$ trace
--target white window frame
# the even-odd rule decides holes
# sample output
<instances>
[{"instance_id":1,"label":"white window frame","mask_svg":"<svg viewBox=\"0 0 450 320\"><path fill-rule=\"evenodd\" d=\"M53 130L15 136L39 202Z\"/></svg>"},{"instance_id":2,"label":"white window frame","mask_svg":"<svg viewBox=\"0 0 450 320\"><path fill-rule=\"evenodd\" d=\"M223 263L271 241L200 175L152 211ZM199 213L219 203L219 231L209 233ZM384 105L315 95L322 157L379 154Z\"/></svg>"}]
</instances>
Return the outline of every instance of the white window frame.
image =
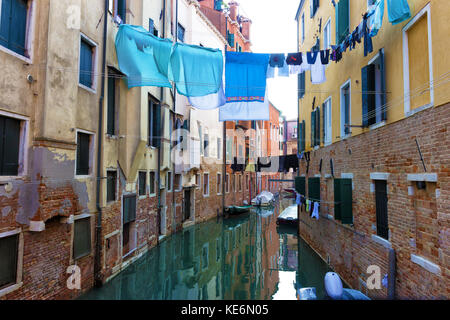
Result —
<instances>
[{"instance_id":1,"label":"white window frame","mask_svg":"<svg viewBox=\"0 0 450 320\"><path fill-rule=\"evenodd\" d=\"M33 49L35 29L35 11L36 9L35 0L27 0L28 9L27 10L26 32L25 41L25 48L29 56L23 56L5 47L0 45L0 50L25 62L31 64L33 63ZM0 18L1 16L1 12L2 0L0 0Z\"/></svg>"},{"instance_id":2,"label":"white window frame","mask_svg":"<svg viewBox=\"0 0 450 320\"><path fill-rule=\"evenodd\" d=\"M343 83L340 87L340 136L342 140L351 136L351 128L349 128L350 132L349 134L345 134L345 129L344 124L345 120L344 113L344 99L343 90L347 85L349 88L349 98L350 96L349 103L349 124L351 124L351 115L352 111L351 104L351 79L348 79L347 81Z\"/></svg>"},{"instance_id":3,"label":"white window frame","mask_svg":"<svg viewBox=\"0 0 450 320\"><path fill-rule=\"evenodd\" d=\"M79 179L88 178L92 177L94 173L94 157L95 143L95 138L96 134L94 132L81 129L76 129L76 145L78 145L78 133L82 133L90 135L89 158L89 174L87 175L77 175L77 167L76 163L77 155L77 149L75 152L75 159L74 174L75 178Z\"/></svg>"},{"instance_id":4,"label":"white window frame","mask_svg":"<svg viewBox=\"0 0 450 320\"><path fill-rule=\"evenodd\" d=\"M96 75L98 71L98 46L96 42L91 39L86 35L84 33L80 32L79 47L78 54L79 52L78 59L78 79L77 77L78 86L90 92L95 94L97 91L97 79ZM89 43L93 48L93 57L92 62L93 66L92 70L93 74L92 87L88 87L82 84L81 84L79 79L80 73L81 43L82 39Z\"/></svg>"},{"instance_id":5,"label":"white window frame","mask_svg":"<svg viewBox=\"0 0 450 320\"><path fill-rule=\"evenodd\" d=\"M324 50L331 48L331 16L327 21L324 28ZM329 41L326 41L327 40Z\"/></svg>"},{"instance_id":6,"label":"white window frame","mask_svg":"<svg viewBox=\"0 0 450 320\"><path fill-rule=\"evenodd\" d=\"M27 159L28 159L29 136L28 131L29 133L29 117L24 116L1 110L0 111L0 116L12 118L20 121L20 126L19 149L19 162L18 175L12 176L0 176L0 182L8 181L17 179L26 176L28 173L28 163ZM1 6L1 0L0 1Z\"/></svg>"},{"instance_id":7,"label":"white window frame","mask_svg":"<svg viewBox=\"0 0 450 320\"><path fill-rule=\"evenodd\" d=\"M325 107L326 110L322 111L325 112L325 123L323 124L325 128L325 132L324 143L325 146L331 145L333 140L332 137L332 96L331 96L326 99L324 103ZM328 135L329 139L326 139Z\"/></svg>"},{"instance_id":8,"label":"white window frame","mask_svg":"<svg viewBox=\"0 0 450 320\"><path fill-rule=\"evenodd\" d=\"M433 79L432 40L431 23L430 2L417 14L412 18L408 24L406 24L402 30L403 34L403 63L404 85L404 113L406 117L410 116L418 112L429 108L434 105L434 92ZM410 85L409 62L408 30L415 25L416 22L422 18L424 14L427 14L427 22L428 44L429 66L430 94L430 103L426 105L417 108L411 111Z\"/></svg>"},{"instance_id":9,"label":"white window frame","mask_svg":"<svg viewBox=\"0 0 450 320\"><path fill-rule=\"evenodd\" d=\"M209 172L204 172L203 174L203 178L202 180L204 185L205 180L207 181L207 188L203 188L203 193L202 191L203 197L209 197L210 193L209 194L210 188L210 177ZM205 179L205 175L206 177L207 175L207 179Z\"/></svg>"},{"instance_id":10,"label":"white window frame","mask_svg":"<svg viewBox=\"0 0 450 320\"><path fill-rule=\"evenodd\" d=\"M1 289L0 290L0 297L8 294L18 289L23 285L23 280L22 282L23 277L22 272L23 274L23 261L24 241L24 237L21 228L16 229L0 233L0 239L3 238L19 234L17 258L16 283L15 283Z\"/></svg>"},{"instance_id":11,"label":"white window frame","mask_svg":"<svg viewBox=\"0 0 450 320\"><path fill-rule=\"evenodd\" d=\"M201 176L203 176L199 173L198 172L195 176L197 180L197 176L198 178L198 183L196 188L199 189L201 189L202 185L202 180Z\"/></svg>"}]
</instances>

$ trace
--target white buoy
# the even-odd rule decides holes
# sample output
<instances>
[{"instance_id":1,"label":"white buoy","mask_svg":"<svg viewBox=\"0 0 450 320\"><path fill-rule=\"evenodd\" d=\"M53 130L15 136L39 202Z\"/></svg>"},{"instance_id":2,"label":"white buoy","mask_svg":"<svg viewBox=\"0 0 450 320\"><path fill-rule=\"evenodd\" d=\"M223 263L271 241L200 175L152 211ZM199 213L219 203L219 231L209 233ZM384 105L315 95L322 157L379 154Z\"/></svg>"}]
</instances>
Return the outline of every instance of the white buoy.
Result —
<instances>
[{"instance_id":1,"label":"white buoy","mask_svg":"<svg viewBox=\"0 0 450 320\"><path fill-rule=\"evenodd\" d=\"M325 289L329 297L333 299L334 300L339 299L342 297L343 293L343 285L341 280L338 274L334 272L328 272L327 274L326 272L324 283L325 281Z\"/></svg>"}]
</instances>

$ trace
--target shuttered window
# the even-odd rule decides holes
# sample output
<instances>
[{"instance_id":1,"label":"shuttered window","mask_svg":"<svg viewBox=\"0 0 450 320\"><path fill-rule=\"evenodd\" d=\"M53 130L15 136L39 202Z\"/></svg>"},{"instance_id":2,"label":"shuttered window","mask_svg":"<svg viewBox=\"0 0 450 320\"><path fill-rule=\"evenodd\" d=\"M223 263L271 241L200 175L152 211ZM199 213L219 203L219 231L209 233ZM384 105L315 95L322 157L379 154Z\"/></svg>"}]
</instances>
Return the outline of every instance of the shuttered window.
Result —
<instances>
[{"instance_id":1,"label":"shuttered window","mask_svg":"<svg viewBox=\"0 0 450 320\"><path fill-rule=\"evenodd\" d=\"M320 0L310 0L310 16L311 18L314 17L315 13L316 13L318 8L319 8L320 2Z\"/></svg>"},{"instance_id":2,"label":"shuttered window","mask_svg":"<svg viewBox=\"0 0 450 320\"><path fill-rule=\"evenodd\" d=\"M303 72L298 74L298 99L301 99L305 94L305 72Z\"/></svg>"},{"instance_id":3,"label":"shuttered window","mask_svg":"<svg viewBox=\"0 0 450 320\"><path fill-rule=\"evenodd\" d=\"M320 111L320 107L318 107L315 112L315 146L320 146L321 138L321 130L320 122L321 124Z\"/></svg>"},{"instance_id":4,"label":"shuttered window","mask_svg":"<svg viewBox=\"0 0 450 320\"><path fill-rule=\"evenodd\" d=\"M127 23L126 22L126 0L116 0L118 1L117 4L118 5L117 10L117 17L118 15L121 19L123 24Z\"/></svg>"},{"instance_id":5,"label":"shuttered window","mask_svg":"<svg viewBox=\"0 0 450 320\"><path fill-rule=\"evenodd\" d=\"M160 129L161 123L161 108L159 104L155 101L149 98L148 119L148 145L154 147L160 147L160 137L161 127Z\"/></svg>"},{"instance_id":6,"label":"shuttered window","mask_svg":"<svg viewBox=\"0 0 450 320\"><path fill-rule=\"evenodd\" d=\"M310 200L315 202L320 201L320 178L318 177L313 177L308 179L308 196Z\"/></svg>"},{"instance_id":7,"label":"shuttered window","mask_svg":"<svg viewBox=\"0 0 450 320\"><path fill-rule=\"evenodd\" d=\"M306 127L305 129L306 125L305 120L304 121L303 119L301 128L302 130L301 134L302 138L301 143L301 149L299 150L305 151L306 147Z\"/></svg>"},{"instance_id":8,"label":"shuttered window","mask_svg":"<svg viewBox=\"0 0 450 320\"><path fill-rule=\"evenodd\" d=\"M317 144L315 144L316 138L315 139L316 129L316 116L315 111L312 111L311 114L311 147L313 147Z\"/></svg>"},{"instance_id":9,"label":"shuttered window","mask_svg":"<svg viewBox=\"0 0 450 320\"><path fill-rule=\"evenodd\" d=\"M304 177L295 177L295 188L296 192L304 196L306 195L306 178Z\"/></svg>"},{"instance_id":10,"label":"shuttered window","mask_svg":"<svg viewBox=\"0 0 450 320\"><path fill-rule=\"evenodd\" d=\"M73 258L78 259L85 256L90 254L91 250L91 221L90 217L86 217L88 218L77 219L74 223Z\"/></svg>"},{"instance_id":11,"label":"shuttered window","mask_svg":"<svg viewBox=\"0 0 450 320\"><path fill-rule=\"evenodd\" d=\"M156 173L154 171L150 171L150 195L155 194L156 177Z\"/></svg>"},{"instance_id":12,"label":"shuttered window","mask_svg":"<svg viewBox=\"0 0 450 320\"><path fill-rule=\"evenodd\" d=\"M376 123L375 102L375 96L374 92L376 91L375 84L375 64L369 64L361 69L362 89L362 124L366 127Z\"/></svg>"},{"instance_id":13,"label":"shuttered window","mask_svg":"<svg viewBox=\"0 0 450 320\"><path fill-rule=\"evenodd\" d=\"M353 224L352 203L352 179L334 179L334 200L335 220L340 220L344 224Z\"/></svg>"},{"instance_id":14,"label":"shuttered window","mask_svg":"<svg viewBox=\"0 0 450 320\"><path fill-rule=\"evenodd\" d=\"M123 197L123 223L124 225L130 222L132 222L136 220L136 195L129 195Z\"/></svg>"},{"instance_id":15,"label":"shuttered window","mask_svg":"<svg viewBox=\"0 0 450 320\"><path fill-rule=\"evenodd\" d=\"M336 15L336 43L339 44L342 42L349 33L349 23L350 13L349 0L338 0L340 1L336 3L335 11Z\"/></svg>"},{"instance_id":16,"label":"shuttered window","mask_svg":"<svg viewBox=\"0 0 450 320\"><path fill-rule=\"evenodd\" d=\"M116 78L117 74L113 72L111 68L108 68L108 73L107 104L107 134L112 135L116 135Z\"/></svg>"},{"instance_id":17,"label":"shuttered window","mask_svg":"<svg viewBox=\"0 0 450 320\"><path fill-rule=\"evenodd\" d=\"M388 209L387 204L388 200L387 195L387 182L384 180L376 180L375 183L376 210L376 217L377 235L383 238L388 240L389 236L388 221Z\"/></svg>"},{"instance_id":18,"label":"shuttered window","mask_svg":"<svg viewBox=\"0 0 450 320\"><path fill-rule=\"evenodd\" d=\"M0 238L0 289L16 283L17 277L17 266L18 254L19 234L16 235Z\"/></svg>"},{"instance_id":19,"label":"shuttered window","mask_svg":"<svg viewBox=\"0 0 450 320\"><path fill-rule=\"evenodd\" d=\"M90 145L91 135L89 134L78 132L77 135L77 150L76 173L78 175L90 175Z\"/></svg>"},{"instance_id":20,"label":"shuttered window","mask_svg":"<svg viewBox=\"0 0 450 320\"><path fill-rule=\"evenodd\" d=\"M185 28L180 24L178 24L177 35L177 37L180 42L184 42L185 40Z\"/></svg>"},{"instance_id":21,"label":"shuttered window","mask_svg":"<svg viewBox=\"0 0 450 320\"><path fill-rule=\"evenodd\" d=\"M214 9L218 11L221 11L222 9L222 0L214 0Z\"/></svg>"},{"instance_id":22,"label":"shuttered window","mask_svg":"<svg viewBox=\"0 0 450 320\"><path fill-rule=\"evenodd\" d=\"M26 54L26 38L27 24L28 0L2 0L0 3L1 6L0 11L0 45L9 49L20 55L25 56Z\"/></svg>"},{"instance_id":23,"label":"shuttered window","mask_svg":"<svg viewBox=\"0 0 450 320\"><path fill-rule=\"evenodd\" d=\"M21 121L16 119L0 116L0 176L18 176L19 164L20 136L20 131Z\"/></svg>"},{"instance_id":24,"label":"shuttered window","mask_svg":"<svg viewBox=\"0 0 450 320\"><path fill-rule=\"evenodd\" d=\"M117 180L117 172L115 171L107 171L107 202L111 202L116 200Z\"/></svg>"},{"instance_id":25,"label":"shuttered window","mask_svg":"<svg viewBox=\"0 0 450 320\"><path fill-rule=\"evenodd\" d=\"M93 84L93 63L94 47L85 39L81 37L80 50L80 57L79 61L80 65L79 76L79 83L87 87L92 88Z\"/></svg>"},{"instance_id":26,"label":"shuttered window","mask_svg":"<svg viewBox=\"0 0 450 320\"><path fill-rule=\"evenodd\" d=\"M143 172L139 172L138 180L139 192L139 196L146 195L146 186L147 188L146 181L147 176L146 172L142 171Z\"/></svg>"},{"instance_id":27,"label":"shuttered window","mask_svg":"<svg viewBox=\"0 0 450 320\"><path fill-rule=\"evenodd\" d=\"M227 31L227 40L230 47L234 48L234 42L235 44L234 38L234 34Z\"/></svg>"}]
</instances>

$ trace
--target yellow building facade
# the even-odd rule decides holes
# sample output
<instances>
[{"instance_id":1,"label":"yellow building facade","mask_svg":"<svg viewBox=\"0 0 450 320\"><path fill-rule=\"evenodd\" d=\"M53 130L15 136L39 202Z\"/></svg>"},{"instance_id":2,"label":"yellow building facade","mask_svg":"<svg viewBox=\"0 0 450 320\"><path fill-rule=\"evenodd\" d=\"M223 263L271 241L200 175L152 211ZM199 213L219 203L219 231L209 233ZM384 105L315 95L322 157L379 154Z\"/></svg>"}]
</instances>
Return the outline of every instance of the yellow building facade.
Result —
<instances>
[{"instance_id":1,"label":"yellow building facade","mask_svg":"<svg viewBox=\"0 0 450 320\"><path fill-rule=\"evenodd\" d=\"M304 88L299 85L299 119L301 125L304 120L305 144L305 151L311 150L315 143L311 143L311 112L320 107L320 146L338 142L350 136L355 136L398 121L425 109L440 106L448 102L450 97L449 91L448 74L450 63L445 57L450 45L448 41L449 27L446 22L450 9L446 1L438 0L431 1L417 0L408 0L412 18L393 26L388 19L388 2L384 7L383 24L377 35L373 39L373 52L364 57L364 38L352 51L348 48L342 55L342 59L338 62L331 61L326 69L326 81L321 84L312 84L310 80L310 71L306 71ZM336 9L339 4L335 8L331 1L321 1L313 17L311 18L312 5L306 0L301 2L296 18L298 22L299 52L308 52L315 45L318 37L321 50L327 49L323 45L336 44ZM385 91L376 80L372 90L363 88L362 77L362 69L374 63L376 77L380 77L379 72L380 50L384 60ZM350 34L362 21L362 16L367 10L369 1L360 1L348 0ZM376 110L363 117L363 90L369 100L371 95L375 96ZM349 116L345 122L343 110L347 93L350 97L349 106ZM330 111L329 119L323 119L323 107ZM362 127L364 121L372 115L376 115L374 119ZM344 131L346 123L352 126L349 131ZM385 120L380 114L385 111Z\"/></svg>"}]
</instances>

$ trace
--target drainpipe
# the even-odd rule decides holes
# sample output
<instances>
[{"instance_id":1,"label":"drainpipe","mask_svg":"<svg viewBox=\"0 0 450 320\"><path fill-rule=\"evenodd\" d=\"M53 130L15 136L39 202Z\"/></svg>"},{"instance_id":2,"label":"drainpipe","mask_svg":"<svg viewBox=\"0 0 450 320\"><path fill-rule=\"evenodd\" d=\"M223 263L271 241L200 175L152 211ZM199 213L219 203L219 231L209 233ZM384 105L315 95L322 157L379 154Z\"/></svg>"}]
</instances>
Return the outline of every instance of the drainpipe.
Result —
<instances>
[{"instance_id":1,"label":"drainpipe","mask_svg":"<svg viewBox=\"0 0 450 320\"><path fill-rule=\"evenodd\" d=\"M172 163L172 173L173 171L172 178L173 182L172 183L172 210L173 210L172 214L173 214L172 226L173 232L176 228L176 205L175 188L174 184L175 178L175 163ZM174 35L173 44L177 43L178 31L178 0L176 0L175 22L175 30ZM176 89L176 84L174 84L174 95L173 93L174 101L174 114L175 116L176 108L176 98L177 94ZM172 125L172 131L173 131L175 124L174 122ZM171 140L172 132L170 132L170 140ZM171 143L172 147L174 146L172 142L173 141L169 142ZM180 184L182 184L182 180L181 178ZM170 122L173 119L169 119Z\"/></svg>"},{"instance_id":2,"label":"drainpipe","mask_svg":"<svg viewBox=\"0 0 450 320\"><path fill-rule=\"evenodd\" d=\"M162 140L160 136L157 150L157 196L158 200L157 213L157 243L159 243L159 236L161 228L161 176L160 172L161 168L161 144ZM162 38L165 38L166 11L166 0L162 0L163 2L163 19L162 34ZM162 86L160 89L160 109L164 99L164 89ZM161 126L159 129L161 135Z\"/></svg>"},{"instance_id":3,"label":"drainpipe","mask_svg":"<svg viewBox=\"0 0 450 320\"><path fill-rule=\"evenodd\" d=\"M101 266L102 218L102 209L100 203L100 194L102 170L102 158L101 153L102 149L103 129L103 108L105 84L107 37L108 14L109 6L109 1L105 0L105 4L103 17L104 21L103 40L102 65L102 76L99 103L98 129L97 136L98 139L97 144L97 160L96 207L98 214L97 213L96 236L96 245L94 261L94 285L98 287L102 286Z\"/></svg>"}]
</instances>

